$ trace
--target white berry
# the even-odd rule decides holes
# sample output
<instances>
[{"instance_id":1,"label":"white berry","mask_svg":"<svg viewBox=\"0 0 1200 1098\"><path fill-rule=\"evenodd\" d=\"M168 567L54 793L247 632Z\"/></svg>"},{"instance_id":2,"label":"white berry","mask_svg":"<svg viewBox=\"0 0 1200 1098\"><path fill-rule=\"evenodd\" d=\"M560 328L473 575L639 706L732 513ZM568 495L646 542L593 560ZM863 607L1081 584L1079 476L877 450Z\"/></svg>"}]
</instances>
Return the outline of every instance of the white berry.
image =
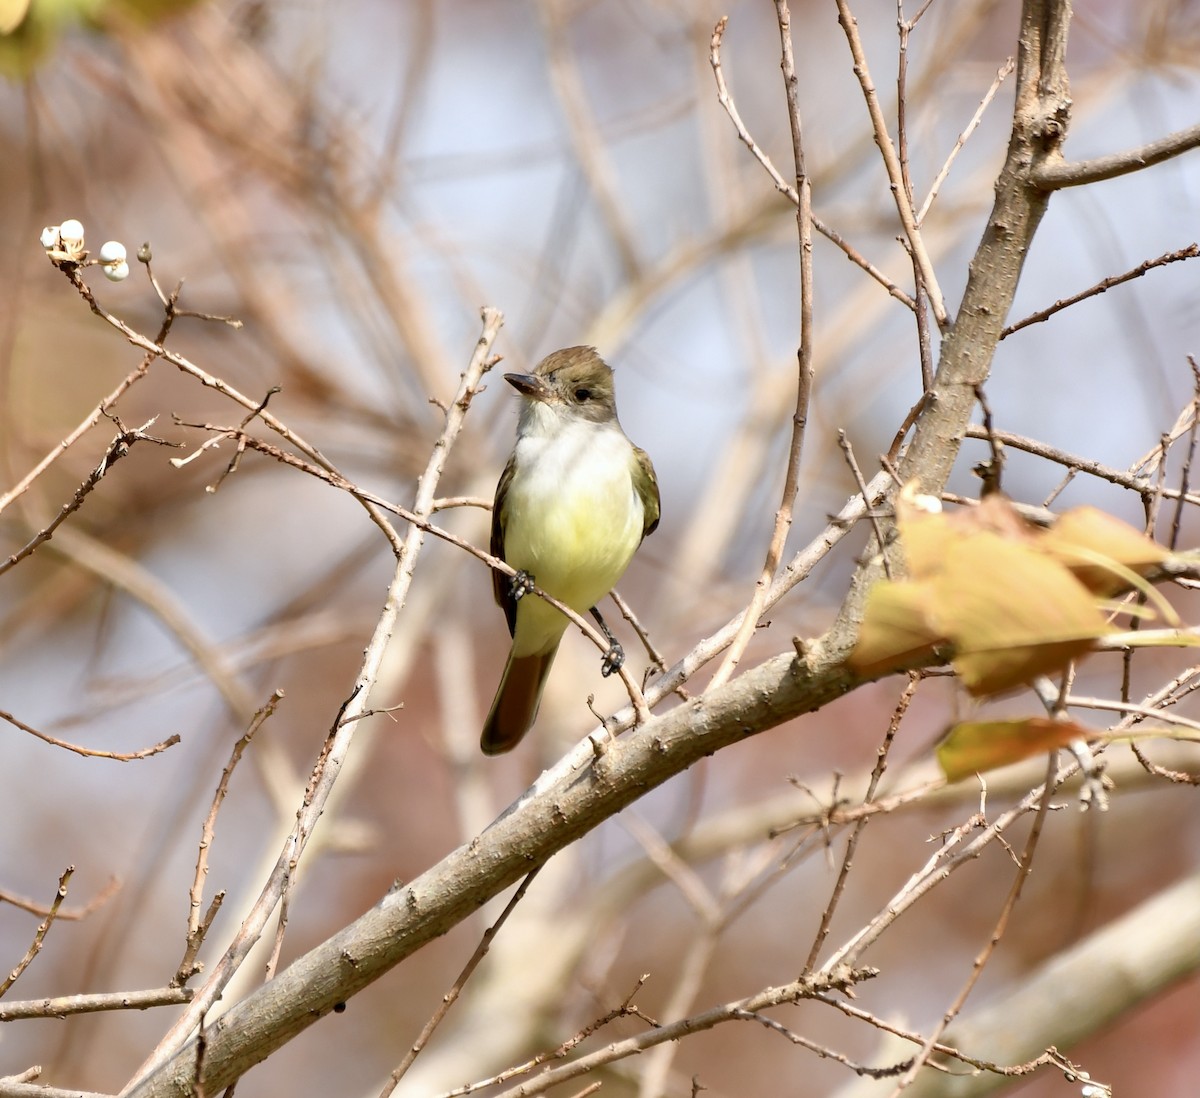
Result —
<instances>
[{"instance_id":1,"label":"white berry","mask_svg":"<svg viewBox=\"0 0 1200 1098\"><path fill-rule=\"evenodd\" d=\"M130 273L130 269L127 262L122 261L117 263L103 264L102 269L105 276L111 281L117 282L122 281L128 277Z\"/></svg>"},{"instance_id":2,"label":"white berry","mask_svg":"<svg viewBox=\"0 0 1200 1098\"><path fill-rule=\"evenodd\" d=\"M126 262L127 254L125 246L119 241L110 240L104 243L99 251L99 258L102 264L114 264Z\"/></svg>"},{"instance_id":3,"label":"white berry","mask_svg":"<svg viewBox=\"0 0 1200 1098\"><path fill-rule=\"evenodd\" d=\"M84 229L80 221L76 219L68 219L62 223L59 229L59 236L64 245L81 245L84 239Z\"/></svg>"},{"instance_id":4,"label":"white berry","mask_svg":"<svg viewBox=\"0 0 1200 1098\"><path fill-rule=\"evenodd\" d=\"M56 225L43 228L40 239L43 248L49 251L57 248L59 244L59 239L60 227Z\"/></svg>"}]
</instances>

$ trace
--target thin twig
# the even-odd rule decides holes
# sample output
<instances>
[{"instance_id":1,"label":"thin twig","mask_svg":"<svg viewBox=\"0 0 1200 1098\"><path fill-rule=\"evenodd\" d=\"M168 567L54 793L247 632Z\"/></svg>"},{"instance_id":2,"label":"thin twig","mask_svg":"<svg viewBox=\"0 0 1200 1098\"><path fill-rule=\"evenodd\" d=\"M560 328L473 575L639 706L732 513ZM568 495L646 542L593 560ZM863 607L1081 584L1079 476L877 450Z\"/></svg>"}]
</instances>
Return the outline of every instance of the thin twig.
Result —
<instances>
[{"instance_id":1,"label":"thin twig","mask_svg":"<svg viewBox=\"0 0 1200 1098\"><path fill-rule=\"evenodd\" d=\"M0 998L8 991L30 965L41 949L45 938L58 913L60 907L66 896L68 882L76 870L72 864L60 876L55 897L46 916L36 930L33 941L22 959L4 980L0 982Z\"/></svg>"},{"instance_id":2,"label":"thin twig","mask_svg":"<svg viewBox=\"0 0 1200 1098\"><path fill-rule=\"evenodd\" d=\"M155 421L152 419L139 428L126 430L118 423L120 432L109 446L98 464L74 493L71 500L62 506L55 518L19 550L0 563L0 576L29 556L40 546L50 539L62 523L82 506L83 502L113 465L129 453L134 443L144 440L167 446L175 445L166 440L149 435L144 432Z\"/></svg>"},{"instance_id":3,"label":"thin twig","mask_svg":"<svg viewBox=\"0 0 1200 1098\"><path fill-rule=\"evenodd\" d=\"M1183 248L1161 255L1121 274L1107 277L1084 291L1057 301L1048 307L1004 328L1000 334L1001 340L1026 327L1043 322L1055 314L1088 298L1104 293L1109 289L1142 276L1152 269L1176 262L1200 256L1200 244L1193 243Z\"/></svg>"},{"instance_id":4,"label":"thin twig","mask_svg":"<svg viewBox=\"0 0 1200 1098\"><path fill-rule=\"evenodd\" d=\"M792 143L798 203L796 217L799 249L800 339L797 355L797 391L785 480L765 560L740 626L710 684L710 689L719 687L732 676L752 637L765 606L769 589L781 563L783 548L792 523L794 505L799 486L800 466L808 419L813 380L814 348L811 184L806 167L791 34L791 16L787 0L775 0L781 45L781 67L784 80Z\"/></svg>"},{"instance_id":5,"label":"thin twig","mask_svg":"<svg viewBox=\"0 0 1200 1098\"><path fill-rule=\"evenodd\" d=\"M830 929L836 908L845 888L859 840L870 817L862 814L855 822L851 830L838 874L830 898L823 911L820 923L804 966L804 973L813 970ZM876 759L863 800L867 804L873 801L886 768L889 751L921 679L914 674L909 676L909 681L894 708L883 741L877 751Z\"/></svg>"},{"instance_id":6,"label":"thin twig","mask_svg":"<svg viewBox=\"0 0 1200 1098\"><path fill-rule=\"evenodd\" d=\"M1010 57L1000 66L992 83L968 124L960 134L946 160L936 176L924 201L915 218L918 227L922 224L938 194L941 186L947 177L955 160L969 138L979 125L986 110L998 92L1004 81L1015 70L1015 59Z\"/></svg>"},{"instance_id":7,"label":"thin twig","mask_svg":"<svg viewBox=\"0 0 1200 1098\"><path fill-rule=\"evenodd\" d=\"M971 973L963 987L926 1038L903 1077L899 1081L890 1098L897 1098L913 1081L918 1073L926 1064L940 1038L953 1020L958 1015L1007 929L1009 921L1032 869L1032 861L1049 810L1051 789L1057 767L1055 753L1051 753L1047 763L1047 773L1042 787L1046 792L1038 806L1015 876L988 941L974 959Z\"/></svg>"},{"instance_id":8,"label":"thin twig","mask_svg":"<svg viewBox=\"0 0 1200 1098\"><path fill-rule=\"evenodd\" d=\"M800 199L797 189L785 179L750 133L742 119L725 81L720 54L720 48L729 17L724 16L715 25L710 41L710 61L717 87L718 101L729 117L740 139L768 174L777 190L795 205L799 205ZM837 232L813 214L811 219L813 229L839 248L855 264L877 282L892 296L910 308L917 308L914 300L864 257Z\"/></svg>"},{"instance_id":9,"label":"thin twig","mask_svg":"<svg viewBox=\"0 0 1200 1098\"><path fill-rule=\"evenodd\" d=\"M6 711L0 710L0 719L28 733L53 746L61 748L86 757L106 758L110 760L124 762L140 760L160 753L181 742L180 734L174 734L162 741L151 746L127 753L115 752L87 747L62 740L40 731L21 721Z\"/></svg>"},{"instance_id":10,"label":"thin twig","mask_svg":"<svg viewBox=\"0 0 1200 1098\"><path fill-rule=\"evenodd\" d=\"M915 265L920 271L935 319L941 329L947 325L948 317L944 300L931 259L922 239L912 206L905 192L902 167L888 130L886 120L872 80L855 18L849 8L847 0L836 0L841 25L846 37L854 63L854 69L866 102L875 138L887 172L897 210Z\"/></svg>"},{"instance_id":11,"label":"thin twig","mask_svg":"<svg viewBox=\"0 0 1200 1098\"><path fill-rule=\"evenodd\" d=\"M203 823L195 871L189 894L189 908L187 934L184 953L172 983L181 986L196 973L195 959L222 900L215 897L204 919L200 915L204 884L208 871L208 858L215 832L216 819L227 793L230 779L245 749L254 735L274 712L283 695L282 691L276 689L266 704L255 713L246 732L236 741L218 783L207 815Z\"/></svg>"},{"instance_id":12,"label":"thin twig","mask_svg":"<svg viewBox=\"0 0 1200 1098\"><path fill-rule=\"evenodd\" d=\"M57 913L57 921L77 921L87 918L104 904L121 889L121 881L114 876L91 900L79 907L60 906ZM48 915L52 905L0 888L0 903L6 903L39 917Z\"/></svg>"},{"instance_id":13,"label":"thin twig","mask_svg":"<svg viewBox=\"0 0 1200 1098\"><path fill-rule=\"evenodd\" d=\"M838 442L850 470L860 491L865 494L867 486L861 470L854 455L852 447L844 430L839 428L837 434ZM891 575L890 563L887 557L887 545L878 514L873 509L868 515L880 551L885 576L890 579Z\"/></svg>"},{"instance_id":14,"label":"thin twig","mask_svg":"<svg viewBox=\"0 0 1200 1098\"><path fill-rule=\"evenodd\" d=\"M493 924L486 929L478 945L450 989L445 995L402 1061L391 1074L388 1081L380 1092L380 1098L388 1098L428 1043L433 1034L459 997L465 985L487 953L496 935L521 901L540 870L540 866L531 871L524 879Z\"/></svg>"}]
</instances>

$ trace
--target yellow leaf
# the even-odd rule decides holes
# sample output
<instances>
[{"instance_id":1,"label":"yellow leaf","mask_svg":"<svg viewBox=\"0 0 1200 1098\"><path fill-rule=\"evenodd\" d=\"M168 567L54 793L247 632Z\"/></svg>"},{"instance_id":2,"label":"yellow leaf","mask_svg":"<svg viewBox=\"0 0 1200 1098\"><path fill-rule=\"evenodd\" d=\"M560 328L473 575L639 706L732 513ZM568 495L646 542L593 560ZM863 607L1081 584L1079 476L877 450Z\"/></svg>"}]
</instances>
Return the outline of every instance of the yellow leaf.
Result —
<instances>
[{"instance_id":1,"label":"yellow leaf","mask_svg":"<svg viewBox=\"0 0 1200 1098\"><path fill-rule=\"evenodd\" d=\"M1042 548L1063 562L1089 590L1106 596L1130 587L1129 578L1124 568L1142 577L1169 556L1167 551L1131 526L1093 507L1083 506L1064 512L1039 540Z\"/></svg>"},{"instance_id":2,"label":"yellow leaf","mask_svg":"<svg viewBox=\"0 0 1200 1098\"><path fill-rule=\"evenodd\" d=\"M1023 719L958 723L951 727L936 751L938 762L949 783L972 775L1014 763L1034 755L1051 751L1064 746L1073 740L1095 738L1099 733L1075 722L1034 717Z\"/></svg>"},{"instance_id":3,"label":"yellow leaf","mask_svg":"<svg viewBox=\"0 0 1200 1098\"><path fill-rule=\"evenodd\" d=\"M984 695L1003 692L1043 674L1059 670L1071 660L1089 650L1097 638L1111 631L1092 595L1063 565L1041 554L1024 540L1010 540L985 528L965 538L944 565L941 575L931 582L932 593L929 622L933 629L947 636L955 648L954 664L971 694Z\"/></svg>"},{"instance_id":4,"label":"yellow leaf","mask_svg":"<svg viewBox=\"0 0 1200 1098\"><path fill-rule=\"evenodd\" d=\"M880 580L868 592L860 634L847 663L856 671L873 676L905 669L913 659L931 655L934 648L946 639L930 629L925 612L928 593L924 585Z\"/></svg>"}]
</instances>

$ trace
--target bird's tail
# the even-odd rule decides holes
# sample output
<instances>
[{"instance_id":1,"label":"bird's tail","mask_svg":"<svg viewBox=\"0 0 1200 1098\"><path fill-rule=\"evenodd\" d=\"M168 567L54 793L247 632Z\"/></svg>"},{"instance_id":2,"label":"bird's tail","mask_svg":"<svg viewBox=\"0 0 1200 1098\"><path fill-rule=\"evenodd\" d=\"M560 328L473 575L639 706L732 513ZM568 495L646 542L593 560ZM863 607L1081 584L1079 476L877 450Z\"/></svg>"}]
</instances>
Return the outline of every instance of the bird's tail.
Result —
<instances>
[{"instance_id":1,"label":"bird's tail","mask_svg":"<svg viewBox=\"0 0 1200 1098\"><path fill-rule=\"evenodd\" d=\"M516 656L511 652L501 681L482 731L480 746L485 755L496 755L509 751L517 745L532 725L536 717L550 668L558 647L557 642L548 652L527 656Z\"/></svg>"}]
</instances>

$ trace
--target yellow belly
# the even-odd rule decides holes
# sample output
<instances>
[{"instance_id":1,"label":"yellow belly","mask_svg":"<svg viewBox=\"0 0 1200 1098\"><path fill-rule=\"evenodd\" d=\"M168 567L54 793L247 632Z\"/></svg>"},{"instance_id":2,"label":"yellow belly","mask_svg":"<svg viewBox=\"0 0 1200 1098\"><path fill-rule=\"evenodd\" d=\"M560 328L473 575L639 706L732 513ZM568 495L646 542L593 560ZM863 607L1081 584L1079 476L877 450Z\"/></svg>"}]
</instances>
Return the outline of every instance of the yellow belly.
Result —
<instances>
[{"instance_id":1,"label":"yellow belly","mask_svg":"<svg viewBox=\"0 0 1200 1098\"><path fill-rule=\"evenodd\" d=\"M540 469L536 462L534 475L515 475L509 487L504 541L505 559L512 567L530 573L540 588L581 614L601 600L619 582L643 536L643 504L634 489L628 462L586 460ZM532 595L519 602L513 650L520 654L540 652L558 641L568 622L556 609Z\"/></svg>"}]
</instances>

